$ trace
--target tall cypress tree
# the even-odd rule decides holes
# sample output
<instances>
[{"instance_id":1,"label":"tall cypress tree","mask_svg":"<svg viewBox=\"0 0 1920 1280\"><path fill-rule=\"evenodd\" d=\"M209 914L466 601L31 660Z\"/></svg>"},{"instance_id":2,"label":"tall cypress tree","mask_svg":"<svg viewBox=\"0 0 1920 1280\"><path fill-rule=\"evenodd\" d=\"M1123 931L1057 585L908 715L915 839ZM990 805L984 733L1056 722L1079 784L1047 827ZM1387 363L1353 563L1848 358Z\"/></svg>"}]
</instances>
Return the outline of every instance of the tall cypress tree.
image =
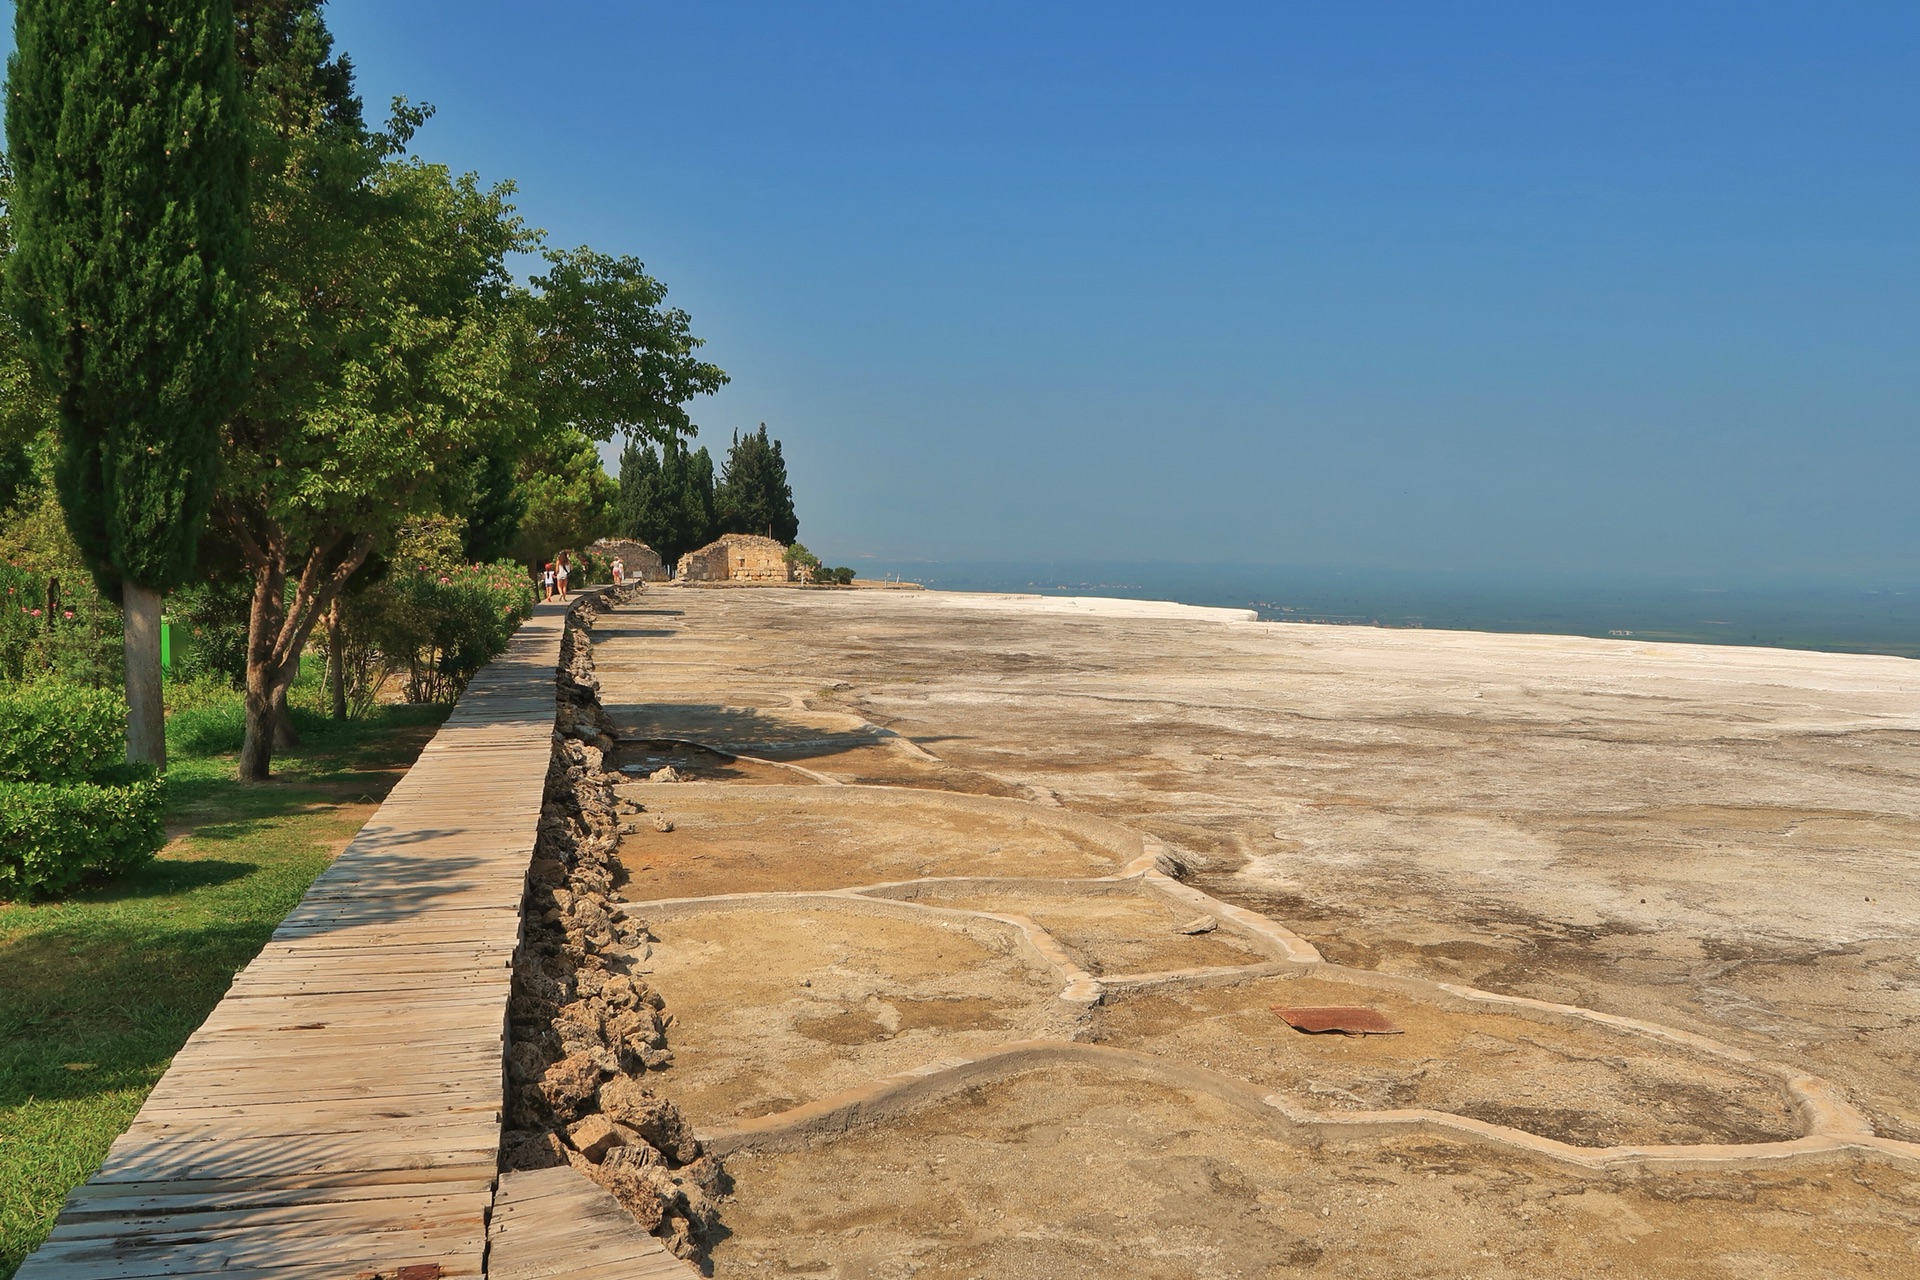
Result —
<instances>
[{"instance_id":1,"label":"tall cypress tree","mask_svg":"<svg viewBox=\"0 0 1920 1280\"><path fill-rule=\"evenodd\" d=\"M17 0L16 51L9 60L6 135L16 175L13 216L17 245L8 269L8 297L38 371L57 396L62 451L55 474L68 523L101 588L120 599L125 617L129 759L165 765L159 662L159 615L164 592L186 582L211 499L221 424L243 391L248 358L240 277L244 270L247 141L230 0Z\"/></svg>"},{"instance_id":2,"label":"tall cypress tree","mask_svg":"<svg viewBox=\"0 0 1920 1280\"><path fill-rule=\"evenodd\" d=\"M681 555L711 541L715 533L713 462L704 446L690 453L677 435L670 435L657 453L652 441L629 439L622 453L616 514L620 533L650 545L671 570Z\"/></svg>"},{"instance_id":3,"label":"tall cypress tree","mask_svg":"<svg viewBox=\"0 0 1920 1280\"><path fill-rule=\"evenodd\" d=\"M757 433L735 434L716 492L716 506L721 529L725 532L742 533L771 537L789 545L797 539L798 522L779 440L770 440L765 423L761 423Z\"/></svg>"}]
</instances>

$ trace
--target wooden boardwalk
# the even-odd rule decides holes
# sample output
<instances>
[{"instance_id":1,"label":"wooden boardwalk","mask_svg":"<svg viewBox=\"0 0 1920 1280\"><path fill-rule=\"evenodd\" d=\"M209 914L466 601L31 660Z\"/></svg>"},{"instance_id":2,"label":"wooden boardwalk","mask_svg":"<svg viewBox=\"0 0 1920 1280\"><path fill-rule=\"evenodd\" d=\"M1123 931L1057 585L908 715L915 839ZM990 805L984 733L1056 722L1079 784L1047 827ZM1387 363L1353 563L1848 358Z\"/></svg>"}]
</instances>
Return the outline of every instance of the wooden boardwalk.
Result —
<instances>
[{"instance_id":1,"label":"wooden boardwalk","mask_svg":"<svg viewBox=\"0 0 1920 1280\"><path fill-rule=\"evenodd\" d=\"M502 1174L491 1225L488 1275L491 1280L690 1280L701 1273L669 1252L661 1241L642 1230L612 1195L568 1166L544 1170Z\"/></svg>"},{"instance_id":2,"label":"wooden boardwalk","mask_svg":"<svg viewBox=\"0 0 1920 1280\"><path fill-rule=\"evenodd\" d=\"M191 1276L411 1280L484 1275L503 1101L503 1034L520 909L550 756L563 610L543 604L501 658L478 675L445 725L354 841L323 874L178 1055L98 1172L68 1197L51 1237L24 1263L19 1280L115 1280Z\"/></svg>"}]
</instances>

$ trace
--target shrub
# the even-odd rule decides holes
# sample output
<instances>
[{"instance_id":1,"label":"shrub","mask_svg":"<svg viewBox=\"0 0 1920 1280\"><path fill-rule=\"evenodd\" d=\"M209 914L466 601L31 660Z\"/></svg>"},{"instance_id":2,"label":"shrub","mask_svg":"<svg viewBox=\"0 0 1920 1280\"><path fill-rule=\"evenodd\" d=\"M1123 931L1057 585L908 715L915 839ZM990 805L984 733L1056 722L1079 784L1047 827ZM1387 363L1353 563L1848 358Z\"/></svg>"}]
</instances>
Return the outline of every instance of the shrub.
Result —
<instances>
[{"instance_id":1,"label":"shrub","mask_svg":"<svg viewBox=\"0 0 1920 1280\"><path fill-rule=\"evenodd\" d=\"M849 567L842 566L822 571L827 575L826 579L839 585L846 586L852 585L855 575L855 571Z\"/></svg>"},{"instance_id":2,"label":"shrub","mask_svg":"<svg viewBox=\"0 0 1920 1280\"><path fill-rule=\"evenodd\" d=\"M123 756L127 711L119 695L102 690L47 682L0 690L0 781L67 782L87 779Z\"/></svg>"},{"instance_id":3,"label":"shrub","mask_svg":"<svg viewBox=\"0 0 1920 1280\"><path fill-rule=\"evenodd\" d=\"M575 591L594 583L611 581L610 558L591 551L579 551L569 550L565 553L569 566L569 591Z\"/></svg>"},{"instance_id":4,"label":"shrub","mask_svg":"<svg viewBox=\"0 0 1920 1280\"><path fill-rule=\"evenodd\" d=\"M802 581L820 582L825 580L822 576L822 562L802 544L795 542L786 547L783 556L784 561L790 571Z\"/></svg>"},{"instance_id":5,"label":"shrub","mask_svg":"<svg viewBox=\"0 0 1920 1280\"><path fill-rule=\"evenodd\" d=\"M122 623L118 607L99 593L68 530L49 470L8 510L0 513L0 681L52 675L71 683L117 688L123 684ZM52 450L35 445L41 462L50 468Z\"/></svg>"},{"instance_id":6,"label":"shrub","mask_svg":"<svg viewBox=\"0 0 1920 1280\"><path fill-rule=\"evenodd\" d=\"M147 765L122 765L89 782L55 784L40 782L0 782L0 899L28 898L67 892L81 885L89 876L122 873L149 861L164 841L163 816L165 801L164 780Z\"/></svg>"},{"instance_id":7,"label":"shrub","mask_svg":"<svg viewBox=\"0 0 1920 1280\"><path fill-rule=\"evenodd\" d=\"M464 566L439 573L415 571L393 573L362 600L365 630L388 663L407 672L407 699L412 702L453 702L480 668L505 651L511 635L532 612L536 594L517 564L506 560L487 565Z\"/></svg>"},{"instance_id":8,"label":"shrub","mask_svg":"<svg viewBox=\"0 0 1920 1280\"><path fill-rule=\"evenodd\" d=\"M0 680L17 681L26 675L29 652L45 628L43 616L35 615L31 610L44 607L44 585L39 577L12 564L0 564Z\"/></svg>"}]
</instances>

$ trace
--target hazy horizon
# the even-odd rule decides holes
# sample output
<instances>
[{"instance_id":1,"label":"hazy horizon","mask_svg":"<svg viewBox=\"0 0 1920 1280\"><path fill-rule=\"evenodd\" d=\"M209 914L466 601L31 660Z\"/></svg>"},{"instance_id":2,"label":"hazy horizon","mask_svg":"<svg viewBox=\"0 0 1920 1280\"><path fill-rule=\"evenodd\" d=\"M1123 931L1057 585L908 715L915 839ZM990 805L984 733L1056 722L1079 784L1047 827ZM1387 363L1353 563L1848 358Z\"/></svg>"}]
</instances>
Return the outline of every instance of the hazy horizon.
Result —
<instances>
[{"instance_id":1,"label":"hazy horizon","mask_svg":"<svg viewBox=\"0 0 1920 1280\"><path fill-rule=\"evenodd\" d=\"M851 564L862 577L896 577L941 590L1108 596L1256 610L1261 620L1479 631L1538 633L1671 642L1753 645L1920 658L1920 580L1804 578L1798 580L1681 574L1339 569L1310 565L1097 561L951 561L855 559Z\"/></svg>"}]
</instances>

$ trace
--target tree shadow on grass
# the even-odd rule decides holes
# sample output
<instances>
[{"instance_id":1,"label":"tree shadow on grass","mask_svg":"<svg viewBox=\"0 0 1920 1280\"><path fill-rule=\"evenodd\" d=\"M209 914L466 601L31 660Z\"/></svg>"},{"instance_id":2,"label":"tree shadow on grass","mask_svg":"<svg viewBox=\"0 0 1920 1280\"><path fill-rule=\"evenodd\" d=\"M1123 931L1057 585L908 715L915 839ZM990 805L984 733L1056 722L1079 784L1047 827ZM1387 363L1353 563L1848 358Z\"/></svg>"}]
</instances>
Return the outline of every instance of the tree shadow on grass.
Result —
<instances>
[{"instance_id":1,"label":"tree shadow on grass","mask_svg":"<svg viewBox=\"0 0 1920 1280\"><path fill-rule=\"evenodd\" d=\"M229 883L240 879L260 869L258 863L210 858L198 859L160 857L133 873L109 879L87 887L80 896L85 901L99 903L125 903L162 895L170 895Z\"/></svg>"},{"instance_id":2,"label":"tree shadow on grass","mask_svg":"<svg viewBox=\"0 0 1920 1280\"><path fill-rule=\"evenodd\" d=\"M165 919L75 916L0 944L0 1062L0 1109L35 1100L77 1099L112 1090L149 1087L226 992L234 975L267 942L275 922L263 919L179 928Z\"/></svg>"}]
</instances>

